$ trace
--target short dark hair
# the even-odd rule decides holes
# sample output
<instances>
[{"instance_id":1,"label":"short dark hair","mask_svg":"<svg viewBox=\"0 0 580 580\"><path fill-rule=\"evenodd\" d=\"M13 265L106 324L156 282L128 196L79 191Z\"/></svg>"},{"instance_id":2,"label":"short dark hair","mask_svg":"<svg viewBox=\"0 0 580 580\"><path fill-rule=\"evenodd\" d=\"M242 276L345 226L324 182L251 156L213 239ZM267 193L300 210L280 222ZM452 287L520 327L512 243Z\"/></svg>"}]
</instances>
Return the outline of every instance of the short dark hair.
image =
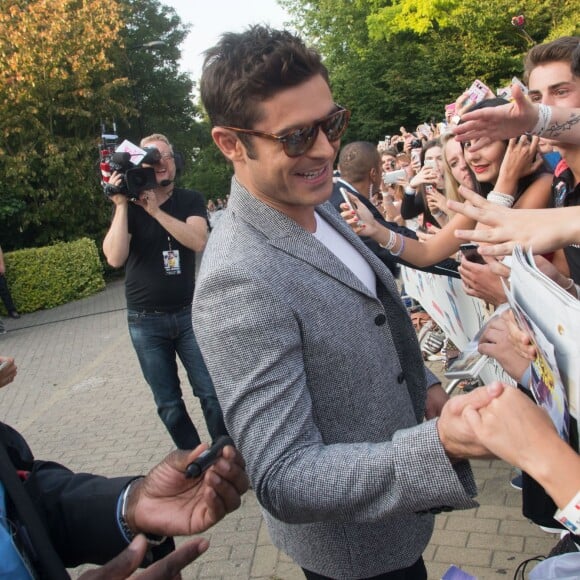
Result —
<instances>
[{"instance_id":1,"label":"short dark hair","mask_svg":"<svg viewBox=\"0 0 580 580\"><path fill-rule=\"evenodd\" d=\"M538 66L553 62L565 62L572 63L573 54L580 44L580 37L576 36L564 36L548 43L534 46L527 54L524 60L524 80L527 84L531 72Z\"/></svg>"},{"instance_id":2,"label":"short dark hair","mask_svg":"<svg viewBox=\"0 0 580 580\"><path fill-rule=\"evenodd\" d=\"M573 75L580 77L580 44L579 42L576 48L573 53L572 57L571 68Z\"/></svg>"},{"instance_id":3,"label":"short dark hair","mask_svg":"<svg viewBox=\"0 0 580 580\"><path fill-rule=\"evenodd\" d=\"M351 183L356 183L361 181L367 176L371 169L380 167L381 158L375 144L364 141L357 141L345 145L340 152L338 162L338 166L340 170L341 176Z\"/></svg>"},{"instance_id":4,"label":"short dark hair","mask_svg":"<svg viewBox=\"0 0 580 580\"><path fill-rule=\"evenodd\" d=\"M201 100L213 126L229 126L250 129L260 120L259 104L285 89L297 86L320 74L328 83L328 73L318 52L305 46L301 39L287 31L275 30L265 26L255 25L240 33L227 33L222 36L218 44L206 51L200 86Z\"/></svg>"}]
</instances>

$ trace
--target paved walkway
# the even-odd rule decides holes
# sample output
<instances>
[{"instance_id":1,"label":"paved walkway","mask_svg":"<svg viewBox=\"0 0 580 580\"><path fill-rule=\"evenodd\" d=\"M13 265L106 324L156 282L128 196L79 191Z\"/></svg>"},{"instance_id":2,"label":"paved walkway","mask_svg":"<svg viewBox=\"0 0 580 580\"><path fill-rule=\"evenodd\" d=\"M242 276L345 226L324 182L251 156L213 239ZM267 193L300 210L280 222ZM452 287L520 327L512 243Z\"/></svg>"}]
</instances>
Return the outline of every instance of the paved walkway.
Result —
<instances>
[{"instance_id":1,"label":"paved walkway","mask_svg":"<svg viewBox=\"0 0 580 580\"><path fill-rule=\"evenodd\" d=\"M74 469L113 475L144 473L172 448L171 441L157 416L150 392L142 377L126 328L123 282L117 281L95 296L50 310L24 315L20 320L4 319L8 333L0 337L0 354L16 357L19 370L15 383L0 391L0 420L11 424L25 435L37 457L59 461ZM480 491L478 509L438 516L435 535L425 553L430 580L438 580L450 564L455 564L480 579L511 578L521 560L548 552L556 540L521 517L519 494L508 485L513 470L501 461L478 461L473 464ZM242 507L204 535L211 540L210 550L184 572L184 579L290 580L303 578L297 566L271 545L254 496L250 491L244 498ZM186 401L196 424L203 426L200 406L186 388ZM81 572L80 568L71 572L74 579Z\"/></svg>"}]
</instances>

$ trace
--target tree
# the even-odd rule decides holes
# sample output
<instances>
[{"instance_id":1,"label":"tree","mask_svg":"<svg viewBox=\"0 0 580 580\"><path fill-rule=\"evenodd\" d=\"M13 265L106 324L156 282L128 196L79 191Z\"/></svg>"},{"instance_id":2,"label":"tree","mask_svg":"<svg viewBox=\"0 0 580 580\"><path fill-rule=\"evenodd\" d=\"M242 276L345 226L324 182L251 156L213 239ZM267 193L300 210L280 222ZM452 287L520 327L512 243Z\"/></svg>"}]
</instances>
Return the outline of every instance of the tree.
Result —
<instances>
[{"instance_id":1,"label":"tree","mask_svg":"<svg viewBox=\"0 0 580 580\"><path fill-rule=\"evenodd\" d=\"M360 139L376 140L399 129L401 124L409 128L429 119L442 120L445 104L453 101L478 77L494 89L506 85L514 75L521 75L523 55L529 47L528 42L511 23L511 17L522 13L524 8L528 24L527 31L537 43L564 34L575 34L579 22L577 4L569 0L542 0L532 3L514 3L507 0L491 0L483 4L480 0L306 0L279 0L292 16L292 25L301 32L309 44L316 46L325 57L337 101L353 110L353 117L345 141Z\"/></svg>"},{"instance_id":2,"label":"tree","mask_svg":"<svg viewBox=\"0 0 580 580\"><path fill-rule=\"evenodd\" d=\"M0 15L0 172L0 244L7 250L88 236L100 241L109 224L111 208L100 187L98 169L98 145L102 122L110 132L115 120L120 137L137 141L142 133L165 132L189 158L193 152L197 110L191 99L192 81L178 70L179 46L188 32L172 9L149 0L124 0L112 3L105 0L7 0ZM157 52L137 49L153 40L163 40L166 44Z\"/></svg>"},{"instance_id":3,"label":"tree","mask_svg":"<svg viewBox=\"0 0 580 580\"><path fill-rule=\"evenodd\" d=\"M95 147L88 139L93 116L103 113L108 94L116 82L111 77L112 65L107 55L119 32L121 22L116 13L116 6L104 0L87 0L83 2L72 0L15 0L5 4L0 19L0 170L3 178L0 187L2 244L6 249L24 245L34 239L44 244L55 239L70 239L71 234L80 227L79 218L90 223L98 220L99 212L86 190L94 189L95 182L93 168L88 162L88 152Z\"/></svg>"}]
</instances>

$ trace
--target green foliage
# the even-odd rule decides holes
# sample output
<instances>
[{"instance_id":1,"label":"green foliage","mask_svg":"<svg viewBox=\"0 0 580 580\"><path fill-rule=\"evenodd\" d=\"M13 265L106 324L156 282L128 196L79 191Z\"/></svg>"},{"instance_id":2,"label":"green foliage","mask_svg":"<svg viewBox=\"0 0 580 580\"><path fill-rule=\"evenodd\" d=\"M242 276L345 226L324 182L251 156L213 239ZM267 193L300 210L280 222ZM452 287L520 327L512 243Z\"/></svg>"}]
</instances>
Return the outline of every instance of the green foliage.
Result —
<instances>
[{"instance_id":1,"label":"green foliage","mask_svg":"<svg viewBox=\"0 0 580 580\"><path fill-rule=\"evenodd\" d=\"M215 145L211 145L206 148L202 149L195 160L193 170L189 173L186 186L204 193L206 199L213 199L222 198L229 194L231 180L233 173L233 169L231 165L227 163Z\"/></svg>"},{"instance_id":2,"label":"green foliage","mask_svg":"<svg viewBox=\"0 0 580 580\"><path fill-rule=\"evenodd\" d=\"M20 312L30 312L53 307L89 296L104 289L105 285L98 251L94 240L85 238L69 243L59 243L48 247L34 248L5 253L6 275L11 292Z\"/></svg>"},{"instance_id":3,"label":"green foliage","mask_svg":"<svg viewBox=\"0 0 580 580\"><path fill-rule=\"evenodd\" d=\"M445 104L452 102L478 77L494 90L507 84L513 76L521 76L523 55L531 47L526 35L511 24L511 17L524 13L526 20L526 31L538 44L565 34L577 34L580 13L577 2L570 0L537 0L534 4L504 0L422 0L280 0L292 17L292 25L311 44L320 50L329 69L336 101L354 111L344 142L360 139L377 140L398 131L401 124L411 131L417 124L433 119L438 122L443 119Z\"/></svg>"},{"instance_id":4,"label":"green foliage","mask_svg":"<svg viewBox=\"0 0 580 580\"><path fill-rule=\"evenodd\" d=\"M6 250L44 245L88 236L100 242L110 223L111 206L102 194L98 164L101 123L109 133L115 121L120 138L138 141L142 135L157 132L165 133L188 158L193 157L198 110L190 98L194 82L178 70L179 48L187 33L174 10L151 0L123 0L111 3L106 0L7 0L0 15L0 198L0 245ZM154 50L139 47L159 39L166 44Z\"/></svg>"}]
</instances>

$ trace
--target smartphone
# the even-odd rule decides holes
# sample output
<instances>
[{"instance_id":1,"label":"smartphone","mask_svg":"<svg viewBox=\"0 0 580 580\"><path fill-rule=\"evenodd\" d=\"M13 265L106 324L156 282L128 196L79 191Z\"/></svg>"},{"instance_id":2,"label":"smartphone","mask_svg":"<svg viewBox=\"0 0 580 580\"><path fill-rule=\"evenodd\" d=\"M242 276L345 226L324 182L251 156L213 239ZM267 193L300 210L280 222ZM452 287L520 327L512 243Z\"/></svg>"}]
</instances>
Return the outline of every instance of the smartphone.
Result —
<instances>
[{"instance_id":1,"label":"smartphone","mask_svg":"<svg viewBox=\"0 0 580 580\"><path fill-rule=\"evenodd\" d=\"M460 245L460 250L466 259L471 262L480 264L484 265L486 263L482 256L477 252L478 244L469 243L465 243Z\"/></svg>"},{"instance_id":2,"label":"smartphone","mask_svg":"<svg viewBox=\"0 0 580 580\"><path fill-rule=\"evenodd\" d=\"M480 102L485 99L488 95L490 91L488 87L484 83L478 79L476 79L469 88L467 92L469 96L465 104L469 102L472 106Z\"/></svg>"},{"instance_id":3,"label":"smartphone","mask_svg":"<svg viewBox=\"0 0 580 580\"><path fill-rule=\"evenodd\" d=\"M420 164L421 156L421 148L411 149L411 162L414 164Z\"/></svg>"},{"instance_id":4,"label":"smartphone","mask_svg":"<svg viewBox=\"0 0 580 580\"><path fill-rule=\"evenodd\" d=\"M424 165L424 167L430 168L434 170L437 170L437 164L435 160L429 159L430 160L425 160ZM427 193L431 193L435 190L434 189L433 185L429 184L425 184L425 192Z\"/></svg>"},{"instance_id":5,"label":"smartphone","mask_svg":"<svg viewBox=\"0 0 580 580\"><path fill-rule=\"evenodd\" d=\"M344 188L342 186L339 190L345 202L351 210L356 212L356 209L350 199L347 190Z\"/></svg>"},{"instance_id":6,"label":"smartphone","mask_svg":"<svg viewBox=\"0 0 580 580\"><path fill-rule=\"evenodd\" d=\"M1 371L8 365L10 361L9 360L5 360L0 363L0 371Z\"/></svg>"},{"instance_id":7,"label":"smartphone","mask_svg":"<svg viewBox=\"0 0 580 580\"><path fill-rule=\"evenodd\" d=\"M396 183L398 180L406 177L406 171L403 169L393 171L389 172L383 172L383 183L388 184Z\"/></svg>"}]
</instances>

